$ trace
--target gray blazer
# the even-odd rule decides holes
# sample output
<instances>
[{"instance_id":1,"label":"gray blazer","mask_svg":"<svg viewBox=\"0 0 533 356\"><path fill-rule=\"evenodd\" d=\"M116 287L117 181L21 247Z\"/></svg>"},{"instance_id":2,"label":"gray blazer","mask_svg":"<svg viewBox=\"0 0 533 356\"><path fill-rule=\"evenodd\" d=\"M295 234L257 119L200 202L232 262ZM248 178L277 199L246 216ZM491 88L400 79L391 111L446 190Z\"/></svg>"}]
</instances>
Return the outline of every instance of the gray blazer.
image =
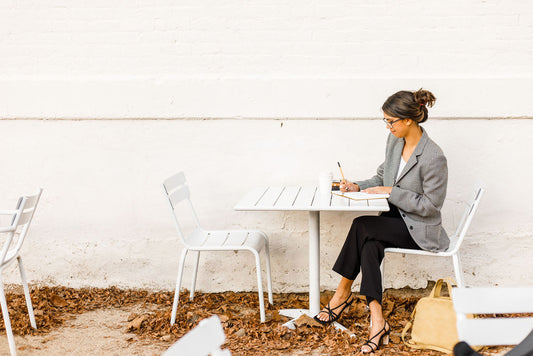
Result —
<instances>
[{"instance_id":1,"label":"gray blazer","mask_svg":"<svg viewBox=\"0 0 533 356\"><path fill-rule=\"evenodd\" d=\"M442 225L441 215L440 211L446 196L448 175L447 161L440 147L430 139L424 129L422 136L417 146L405 166L397 181L395 180L399 166L402 152L405 142L403 138L398 138L390 134L387 141L385 161L378 167L376 175L370 179L356 182L361 189L376 186L392 186L389 202L396 205L413 239L422 249L432 251L445 251L449 246L449 239Z\"/></svg>"}]
</instances>

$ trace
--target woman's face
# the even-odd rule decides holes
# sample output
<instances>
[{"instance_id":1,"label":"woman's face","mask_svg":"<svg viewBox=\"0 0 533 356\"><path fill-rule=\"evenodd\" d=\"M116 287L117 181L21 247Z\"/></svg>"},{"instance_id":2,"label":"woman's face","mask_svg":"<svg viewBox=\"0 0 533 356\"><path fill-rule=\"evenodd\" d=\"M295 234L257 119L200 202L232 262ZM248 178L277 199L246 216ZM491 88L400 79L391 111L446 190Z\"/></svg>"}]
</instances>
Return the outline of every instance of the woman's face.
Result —
<instances>
[{"instance_id":1,"label":"woman's face","mask_svg":"<svg viewBox=\"0 0 533 356\"><path fill-rule=\"evenodd\" d=\"M412 121L408 119L402 119L388 115L387 113L384 113L384 121L387 121L386 126L390 131L392 134L399 138L402 138L406 136L408 131L410 127L411 126L407 125L407 121Z\"/></svg>"}]
</instances>

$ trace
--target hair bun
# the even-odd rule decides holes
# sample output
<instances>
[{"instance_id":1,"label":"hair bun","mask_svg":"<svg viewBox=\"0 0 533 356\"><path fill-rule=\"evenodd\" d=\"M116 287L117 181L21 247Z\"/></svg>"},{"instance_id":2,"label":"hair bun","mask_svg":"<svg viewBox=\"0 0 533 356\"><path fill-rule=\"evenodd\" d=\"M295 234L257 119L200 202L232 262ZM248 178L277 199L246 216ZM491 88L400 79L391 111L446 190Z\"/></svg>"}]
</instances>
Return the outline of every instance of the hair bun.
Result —
<instances>
[{"instance_id":1,"label":"hair bun","mask_svg":"<svg viewBox=\"0 0 533 356\"><path fill-rule=\"evenodd\" d=\"M435 97L430 91L424 90L422 88L417 91L413 93L415 101L422 106L426 106L432 107L437 99Z\"/></svg>"}]
</instances>

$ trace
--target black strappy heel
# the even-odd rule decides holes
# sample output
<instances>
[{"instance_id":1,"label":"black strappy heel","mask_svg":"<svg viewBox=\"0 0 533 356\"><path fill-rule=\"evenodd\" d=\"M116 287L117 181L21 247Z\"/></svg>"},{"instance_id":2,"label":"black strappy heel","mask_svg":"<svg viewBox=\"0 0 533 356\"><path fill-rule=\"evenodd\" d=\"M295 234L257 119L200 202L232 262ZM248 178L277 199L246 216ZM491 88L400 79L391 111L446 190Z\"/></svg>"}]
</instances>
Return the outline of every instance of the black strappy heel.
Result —
<instances>
[{"instance_id":1,"label":"black strappy heel","mask_svg":"<svg viewBox=\"0 0 533 356\"><path fill-rule=\"evenodd\" d=\"M385 320L385 324L382 330L381 330L376 334L365 342L362 346L367 346L371 349L367 352L361 350L362 354L369 354L373 353L378 350L380 345L387 345L389 342L390 328L390 324L388 330L385 330L388 324ZM379 337L376 344L373 340L377 337ZM380 333L385 332L382 334Z\"/></svg>"},{"instance_id":2,"label":"black strappy heel","mask_svg":"<svg viewBox=\"0 0 533 356\"><path fill-rule=\"evenodd\" d=\"M355 298L355 296L353 299L351 295L345 301L336 307L332 309L331 310L329 302L328 305L319 314L322 313L327 313L329 317L328 320L322 320L318 318L318 314L314 317L314 319L318 322L323 325L328 325L336 321L347 307L348 307L354 302ZM337 313L333 312L335 310L342 307L341 311ZM352 298L351 300L349 299Z\"/></svg>"}]
</instances>

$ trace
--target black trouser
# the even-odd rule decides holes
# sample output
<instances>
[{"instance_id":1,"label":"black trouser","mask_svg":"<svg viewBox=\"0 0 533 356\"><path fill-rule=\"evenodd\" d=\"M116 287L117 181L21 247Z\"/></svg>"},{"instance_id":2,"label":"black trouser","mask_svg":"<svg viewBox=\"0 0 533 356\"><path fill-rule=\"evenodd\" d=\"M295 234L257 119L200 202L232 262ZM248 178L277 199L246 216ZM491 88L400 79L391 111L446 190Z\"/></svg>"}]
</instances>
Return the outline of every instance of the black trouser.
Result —
<instances>
[{"instance_id":1,"label":"black trouser","mask_svg":"<svg viewBox=\"0 0 533 356\"><path fill-rule=\"evenodd\" d=\"M382 299L382 284L380 266L384 256L384 249L388 247L396 247L412 249L421 249L412 238L396 206L389 203L391 211L383 213L379 216L362 216L354 219L346 240L334 265L333 270L349 280L354 280L361 270L362 276L360 294L366 296L368 304L373 300L377 300L381 305Z\"/></svg>"}]
</instances>

